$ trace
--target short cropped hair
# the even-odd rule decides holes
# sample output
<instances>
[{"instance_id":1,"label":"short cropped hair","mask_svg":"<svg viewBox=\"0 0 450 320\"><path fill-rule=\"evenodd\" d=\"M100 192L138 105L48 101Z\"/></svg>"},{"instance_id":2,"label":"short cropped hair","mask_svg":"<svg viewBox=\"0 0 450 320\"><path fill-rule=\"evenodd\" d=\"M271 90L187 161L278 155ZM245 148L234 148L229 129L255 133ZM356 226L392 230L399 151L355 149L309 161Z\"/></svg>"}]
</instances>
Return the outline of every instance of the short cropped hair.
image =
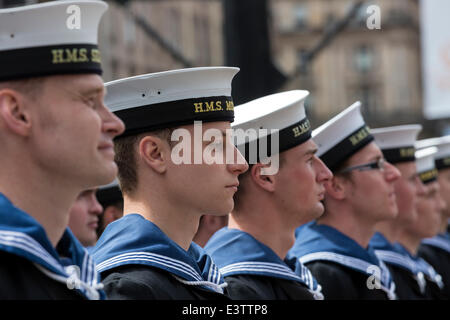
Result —
<instances>
[{"instance_id":1,"label":"short cropped hair","mask_svg":"<svg viewBox=\"0 0 450 320\"><path fill-rule=\"evenodd\" d=\"M251 170L253 166L254 165L249 163L249 166L247 171L239 175L238 179L239 181L239 186L238 191L234 194L233 198L234 202L234 207L233 212L238 212L240 209L242 205L243 201L245 201L246 187L248 179L250 179L251 171ZM279 169L281 169L282 168L285 161L285 158L283 153L279 153Z\"/></svg>"},{"instance_id":2,"label":"short cropped hair","mask_svg":"<svg viewBox=\"0 0 450 320\"><path fill-rule=\"evenodd\" d=\"M30 78L14 80L4 81L0 82L0 90L5 89L11 89L21 93L28 96L33 99L37 97L39 93L43 91L43 86L47 77L34 77Z\"/></svg>"},{"instance_id":3,"label":"short cropped hair","mask_svg":"<svg viewBox=\"0 0 450 320\"><path fill-rule=\"evenodd\" d=\"M118 178L121 190L123 194L131 195L136 189L138 183L137 166L137 146L139 142L143 137L151 135L159 138L164 141L167 141L172 148L171 136L174 129L170 128L129 136L116 139L114 143L115 155L115 161L118 167Z\"/></svg>"}]
</instances>

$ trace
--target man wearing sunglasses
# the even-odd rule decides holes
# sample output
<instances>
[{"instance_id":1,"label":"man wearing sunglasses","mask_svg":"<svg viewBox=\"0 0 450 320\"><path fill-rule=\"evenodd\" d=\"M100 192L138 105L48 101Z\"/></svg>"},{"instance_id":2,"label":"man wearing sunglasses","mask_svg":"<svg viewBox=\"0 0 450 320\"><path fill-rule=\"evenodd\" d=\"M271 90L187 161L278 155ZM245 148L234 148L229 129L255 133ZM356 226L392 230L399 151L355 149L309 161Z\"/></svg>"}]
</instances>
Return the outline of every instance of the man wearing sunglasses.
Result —
<instances>
[{"instance_id":1,"label":"man wearing sunglasses","mask_svg":"<svg viewBox=\"0 0 450 320\"><path fill-rule=\"evenodd\" d=\"M300 227L297 231L296 242L288 255L297 257L312 273L321 285L325 299L395 299L395 288L387 268L368 247L369 240L375 232L375 225L381 221L393 218L398 214L393 183L400 177L399 171L385 160L379 147L375 144L360 112L360 105L358 101L320 127L313 131L313 138L319 149L317 154L333 173L334 177L325 185L326 191L324 202L325 212L317 221Z\"/></svg>"}]
</instances>

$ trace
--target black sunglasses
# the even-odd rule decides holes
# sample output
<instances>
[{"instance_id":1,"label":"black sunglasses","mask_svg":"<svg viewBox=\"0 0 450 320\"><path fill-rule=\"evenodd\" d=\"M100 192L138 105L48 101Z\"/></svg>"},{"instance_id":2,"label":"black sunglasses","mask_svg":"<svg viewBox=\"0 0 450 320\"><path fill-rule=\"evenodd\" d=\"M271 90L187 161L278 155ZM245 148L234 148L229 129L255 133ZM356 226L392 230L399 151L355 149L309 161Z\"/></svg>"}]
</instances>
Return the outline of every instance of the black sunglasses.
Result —
<instances>
[{"instance_id":1,"label":"black sunglasses","mask_svg":"<svg viewBox=\"0 0 450 320\"><path fill-rule=\"evenodd\" d=\"M352 171L356 170L361 171L365 171L377 169L383 171L385 167L386 161L384 158L380 158L376 161L364 164L353 166L343 169L336 173L343 173Z\"/></svg>"}]
</instances>

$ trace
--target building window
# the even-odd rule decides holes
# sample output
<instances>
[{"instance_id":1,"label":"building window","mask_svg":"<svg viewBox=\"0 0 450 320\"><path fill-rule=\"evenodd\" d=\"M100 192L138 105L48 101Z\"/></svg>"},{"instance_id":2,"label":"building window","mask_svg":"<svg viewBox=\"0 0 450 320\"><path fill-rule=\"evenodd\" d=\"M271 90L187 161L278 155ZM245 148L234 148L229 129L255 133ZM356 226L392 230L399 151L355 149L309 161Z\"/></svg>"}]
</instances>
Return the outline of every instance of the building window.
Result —
<instances>
[{"instance_id":1,"label":"building window","mask_svg":"<svg viewBox=\"0 0 450 320\"><path fill-rule=\"evenodd\" d=\"M179 9L174 8L170 8L168 12L167 22L166 29L167 38L175 49L180 50L182 49L181 38L182 27L181 22L181 15Z\"/></svg>"},{"instance_id":2,"label":"building window","mask_svg":"<svg viewBox=\"0 0 450 320\"><path fill-rule=\"evenodd\" d=\"M311 69L310 71L311 63L307 58L308 50L304 49L305 48L301 48L296 50L298 51L296 52L297 56L297 69L301 74L306 75L307 73L312 71Z\"/></svg>"},{"instance_id":3,"label":"building window","mask_svg":"<svg viewBox=\"0 0 450 320\"><path fill-rule=\"evenodd\" d=\"M125 19L123 26L123 32L125 44L129 46L133 46L135 44L136 40L136 27L135 22L132 16L126 16Z\"/></svg>"},{"instance_id":4,"label":"building window","mask_svg":"<svg viewBox=\"0 0 450 320\"><path fill-rule=\"evenodd\" d=\"M307 7L304 5L299 5L299 4L294 6L293 10L294 20L294 27L297 29L305 29L307 26L307 22L308 14Z\"/></svg>"},{"instance_id":5,"label":"building window","mask_svg":"<svg viewBox=\"0 0 450 320\"><path fill-rule=\"evenodd\" d=\"M377 93L374 87L374 86L367 85L363 85L356 89L356 95L355 95L362 105L361 109L363 113L363 115L369 117L377 114Z\"/></svg>"},{"instance_id":6,"label":"building window","mask_svg":"<svg viewBox=\"0 0 450 320\"><path fill-rule=\"evenodd\" d=\"M111 75L113 79L117 79L119 75L119 63L117 59L113 58L111 62Z\"/></svg>"},{"instance_id":7,"label":"building window","mask_svg":"<svg viewBox=\"0 0 450 320\"><path fill-rule=\"evenodd\" d=\"M359 46L355 49L353 63L354 61L354 66L357 72L362 73L366 73L372 70L374 62L374 58L373 49L370 47L366 45L362 45L360 46Z\"/></svg>"},{"instance_id":8,"label":"building window","mask_svg":"<svg viewBox=\"0 0 450 320\"><path fill-rule=\"evenodd\" d=\"M210 42L209 35L210 37L209 31L210 29L209 22L206 17L202 17L195 15L194 18L194 26L195 34L194 34L197 51L197 62L202 65L210 65L210 55L211 57L210 48Z\"/></svg>"}]
</instances>

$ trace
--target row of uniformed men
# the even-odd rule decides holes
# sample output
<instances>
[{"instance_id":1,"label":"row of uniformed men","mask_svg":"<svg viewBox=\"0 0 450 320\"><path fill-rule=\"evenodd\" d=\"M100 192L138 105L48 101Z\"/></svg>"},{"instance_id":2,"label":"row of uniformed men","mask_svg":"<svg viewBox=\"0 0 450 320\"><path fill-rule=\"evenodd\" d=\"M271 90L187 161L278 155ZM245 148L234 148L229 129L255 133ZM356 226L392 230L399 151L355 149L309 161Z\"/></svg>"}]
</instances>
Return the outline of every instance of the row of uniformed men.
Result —
<instances>
[{"instance_id":1,"label":"row of uniformed men","mask_svg":"<svg viewBox=\"0 0 450 320\"><path fill-rule=\"evenodd\" d=\"M0 79L0 145L2 150L0 186L0 299L216 299L354 299L439 298L448 296L448 235L444 231L448 215L438 191L448 183L448 146L431 140L427 143L439 146L439 178L428 149L420 153L413 152L420 125L368 130L357 102L312 132L303 105L308 92L297 90L270 95L231 109L231 84L238 68L214 67L177 70L133 77L106 83L107 95L100 77L101 67L97 59L77 61L67 59L53 63L52 50L96 50L98 21L108 6L100 1L56 1L0 11L0 60L4 66ZM89 254L67 228L68 212L76 196L83 190L111 182L117 173L124 200L124 217L109 225ZM212 129L220 135L212 141L192 141L194 147L177 151L195 156L196 145L218 160L232 154L235 161L192 164L174 162L172 133L206 133ZM215 233L204 249L192 242L202 214L224 216L230 213L228 226ZM229 136L230 123L241 129L267 129L270 134L251 136L236 147ZM263 141L266 150L275 150L269 159L280 158L277 173L267 171L271 164L263 157L252 160L252 143ZM82 29L67 29L67 5L77 5L90 15L82 16ZM425 260L416 255L421 239L438 235L427 242ZM237 147L244 150L245 162Z\"/></svg>"}]
</instances>

